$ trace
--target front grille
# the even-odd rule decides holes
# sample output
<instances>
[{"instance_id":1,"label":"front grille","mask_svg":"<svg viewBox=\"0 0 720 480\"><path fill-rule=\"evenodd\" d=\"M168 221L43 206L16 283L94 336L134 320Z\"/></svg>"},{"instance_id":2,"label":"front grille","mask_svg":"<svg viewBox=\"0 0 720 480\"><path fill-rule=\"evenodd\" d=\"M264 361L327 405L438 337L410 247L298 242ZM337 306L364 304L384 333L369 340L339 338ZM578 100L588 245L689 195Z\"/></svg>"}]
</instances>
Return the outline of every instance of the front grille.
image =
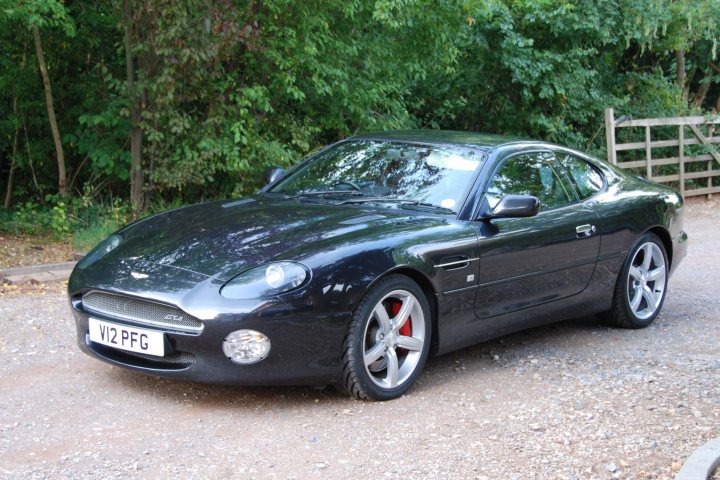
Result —
<instances>
[{"instance_id":1,"label":"front grille","mask_svg":"<svg viewBox=\"0 0 720 480\"><path fill-rule=\"evenodd\" d=\"M178 352L160 357L139 353L120 350L102 345L97 343L88 341L88 346L97 354L111 360L133 366L154 369L180 370L191 366L195 361L195 356L187 352Z\"/></svg>"},{"instance_id":2,"label":"front grille","mask_svg":"<svg viewBox=\"0 0 720 480\"><path fill-rule=\"evenodd\" d=\"M134 352L123 352L124 354L140 358L146 361L167 364L172 364L182 366L187 366L193 364L196 357L192 354L187 352L178 352L160 357Z\"/></svg>"},{"instance_id":3,"label":"front grille","mask_svg":"<svg viewBox=\"0 0 720 480\"><path fill-rule=\"evenodd\" d=\"M122 295L93 291L82 296L82 306L85 311L118 319L127 320L142 324L164 327L169 329L195 332L200 332L204 327L200 320L175 307L151 301L139 299Z\"/></svg>"}]
</instances>

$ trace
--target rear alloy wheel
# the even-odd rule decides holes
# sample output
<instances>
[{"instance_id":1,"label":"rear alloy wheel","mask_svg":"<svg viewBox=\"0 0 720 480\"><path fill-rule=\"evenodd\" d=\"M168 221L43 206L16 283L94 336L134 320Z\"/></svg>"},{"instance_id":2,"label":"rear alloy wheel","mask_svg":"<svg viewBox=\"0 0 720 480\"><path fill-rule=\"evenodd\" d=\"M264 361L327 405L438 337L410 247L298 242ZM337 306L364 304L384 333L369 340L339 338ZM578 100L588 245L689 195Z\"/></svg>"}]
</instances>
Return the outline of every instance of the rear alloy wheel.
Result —
<instances>
[{"instance_id":1,"label":"rear alloy wheel","mask_svg":"<svg viewBox=\"0 0 720 480\"><path fill-rule=\"evenodd\" d=\"M658 314L664 301L667 284L669 267L666 252L662 242L657 236L648 232L641 237L629 254L622 269L616 286L611 313L611 321L616 325L627 328L643 328L651 324Z\"/></svg>"},{"instance_id":2,"label":"rear alloy wheel","mask_svg":"<svg viewBox=\"0 0 720 480\"><path fill-rule=\"evenodd\" d=\"M393 275L381 281L368 293L356 310L344 341L343 358L343 386L348 393L360 399L389 400L403 395L416 380L422 370L429 351L431 332L430 308L424 294L417 284L408 278L400 275Z\"/></svg>"}]
</instances>

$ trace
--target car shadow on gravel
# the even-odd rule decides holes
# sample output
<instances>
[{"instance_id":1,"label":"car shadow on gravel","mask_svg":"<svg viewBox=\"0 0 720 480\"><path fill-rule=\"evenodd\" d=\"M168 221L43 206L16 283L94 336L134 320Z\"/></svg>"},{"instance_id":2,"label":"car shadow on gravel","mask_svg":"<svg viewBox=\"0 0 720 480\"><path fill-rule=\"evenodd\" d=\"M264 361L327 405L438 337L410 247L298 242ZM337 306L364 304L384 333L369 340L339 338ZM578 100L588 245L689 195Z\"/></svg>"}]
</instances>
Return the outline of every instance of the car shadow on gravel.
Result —
<instances>
[{"instance_id":1,"label":"car shadow on gravel","mask_svg":"<svg viewBox=\"0 0 720 480\"><path fill-rule=\"evenodd\" d=\"M425 371L408 395L431 396L444 393L455 385L462 389L463 381L470 377L475 381L481 381L488 372L501 375L523 359L534 359L540 361L580 358L594 354L611 339L631 332L606 326L596 317L584 317L578 319L532 328L437 357L430 358L426 364ZM115 367L108 372L117 384L140 395L173 402L186 402L209 408L228 407L255 408L259 406L278 408L295 408L301 405L328 401L343 404L351 400L331 386L320 388L293 386L256 387L206 384L153 377Z\"/></svg>"},{"instance_id":2,"label":"car shadow on gravel","mask_svg":"<svg viewBox=\"0 0 720 480\"><path fill-rule=\"evenodd\" d=\"M624 331L604 324L598 317L590 316L560 322L524 330L430 359L427 365L422 384L435 386L445 383L452 383L457 374L468 375L481 375L483 371L507 367L523 359L547 360L551 357L575 357L596 352L594 344L601 345L615 335L613 332Z\"/></svg>"}]
</instances>

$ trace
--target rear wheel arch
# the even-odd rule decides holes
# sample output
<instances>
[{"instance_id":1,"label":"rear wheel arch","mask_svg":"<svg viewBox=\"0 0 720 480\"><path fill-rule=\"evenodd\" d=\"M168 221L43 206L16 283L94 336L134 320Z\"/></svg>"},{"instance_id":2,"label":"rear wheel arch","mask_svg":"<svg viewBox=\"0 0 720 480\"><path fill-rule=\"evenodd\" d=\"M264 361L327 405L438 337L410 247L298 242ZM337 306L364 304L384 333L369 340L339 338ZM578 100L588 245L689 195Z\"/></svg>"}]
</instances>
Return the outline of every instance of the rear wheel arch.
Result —
<instances>
[{"instance_id":1,"label":"rear wheel arch","mask_svg":"<svg viewBox=\"0 0 720 480\"><path fill-rule=\"evenodd\" d=\"M620 271L614 288L612 306L606 314L606 318L610 324L621 327L634 329L647 327L651 324L660 312L664 301L667 289L667 282L670 269L669 255L665 248L664 240L650 229L640 235L631 247ZM647 297L642 291L648 291Z\"/></svg>"},{"instance_id":2,"label":"rear wheel arch","mask_svg":"<svg viewBox=\"0 0 720 480\"><path fill-rule=\"evenodd\" d=\"M668 259L668 270L672 267L673 260L672 239L667 229L661 226L656 226L647 230L643 233L652 233L659 237L662 242L666 252Z\"/></svg>"}]
</instances>

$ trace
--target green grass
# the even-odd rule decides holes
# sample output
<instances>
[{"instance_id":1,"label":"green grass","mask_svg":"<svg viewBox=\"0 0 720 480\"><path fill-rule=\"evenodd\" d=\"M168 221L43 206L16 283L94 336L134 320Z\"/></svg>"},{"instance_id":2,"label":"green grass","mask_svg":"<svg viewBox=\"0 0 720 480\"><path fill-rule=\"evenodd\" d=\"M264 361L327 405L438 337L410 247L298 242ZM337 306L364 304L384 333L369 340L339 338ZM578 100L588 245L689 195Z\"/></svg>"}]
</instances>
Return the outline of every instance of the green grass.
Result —
<instances>
[{"instance_id":1,"label":"green grass","mask_svg":"<svg viewBox=\"0 0 720 480\"><path fill-rule=\"evenodd\" d=\"M86 228L75 230L72 235L72 245L76 252L86 253L97 244L119 228L120 225L111 220L105 220L104 222L86 227Z\"/></svg>"}]
</instances>

